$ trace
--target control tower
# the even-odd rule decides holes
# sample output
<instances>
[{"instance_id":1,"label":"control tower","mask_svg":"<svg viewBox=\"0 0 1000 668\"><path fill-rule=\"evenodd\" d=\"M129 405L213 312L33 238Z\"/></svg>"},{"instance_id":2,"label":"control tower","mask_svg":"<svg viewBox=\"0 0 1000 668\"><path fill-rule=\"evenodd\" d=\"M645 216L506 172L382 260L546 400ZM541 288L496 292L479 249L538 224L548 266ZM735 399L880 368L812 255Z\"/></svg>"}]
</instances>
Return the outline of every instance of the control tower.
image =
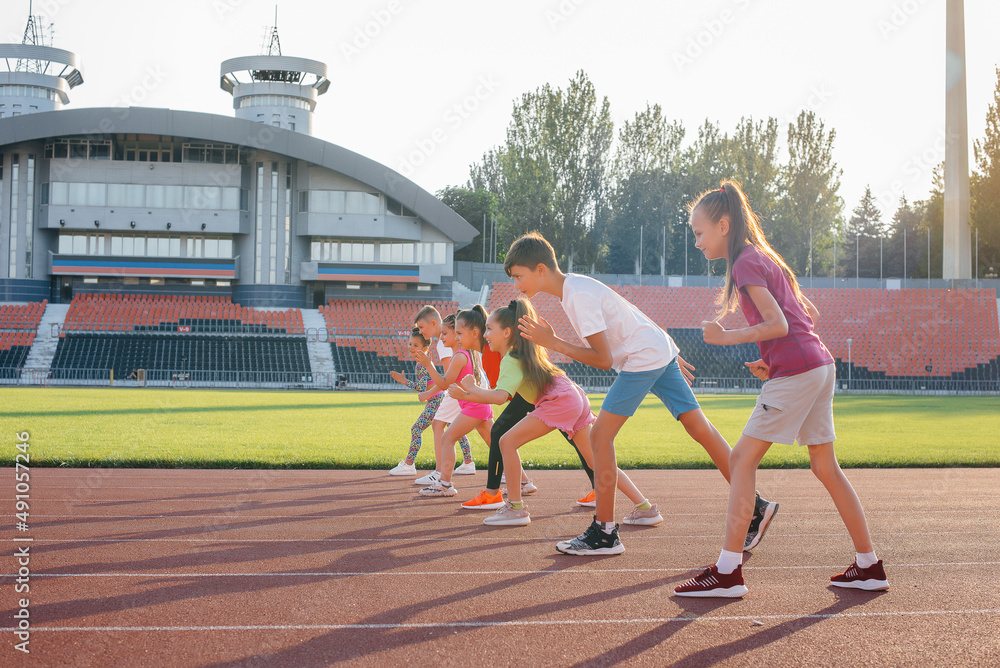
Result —
<instances>
[{"instance_id":1,"label":"control tower","mask_svg":"<svg viewBox=\"0 0 1000 668\"><path fill-rule=\"evenodd\" d=\"M282 56L276 22L271 32L270 43L264 55L239 57L224 61L221 65L220 87L233 96L233 104L237 118L259 122L309 135L312 135L312 119L317 96L326 93L331 82L326 78L327 68L326 63L302 58Z\"/></svg>"},{"instance_id":2,"label":"control tower","mask_svg":"<svg viewBox=\"0 0 1000 668\"><path fill-rule=\"evenodd\" d=\"M78 58L74 53L53 47L45 42L38 18L32 15L29 2L29 16L21 44L0 44L0 118L32 113L58 110L69 103L69 91L83 82L83 72Z\"/></svg>"}]
</instances>

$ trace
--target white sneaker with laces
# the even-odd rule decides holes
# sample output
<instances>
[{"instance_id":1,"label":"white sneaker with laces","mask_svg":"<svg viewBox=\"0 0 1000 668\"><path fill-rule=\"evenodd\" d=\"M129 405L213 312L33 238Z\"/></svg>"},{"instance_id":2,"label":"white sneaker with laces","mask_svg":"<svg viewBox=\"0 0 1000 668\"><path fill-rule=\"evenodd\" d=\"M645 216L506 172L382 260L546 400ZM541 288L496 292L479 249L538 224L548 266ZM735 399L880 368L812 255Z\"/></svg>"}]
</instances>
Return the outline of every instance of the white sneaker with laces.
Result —
<instances>
[{"instance_id":1,"label":"white sneaker with laces","mask_svg":"<svg viewBox=\"0 0 1000 668\"><path fill-rule=\"evenodd\" d=\"M472 475L476 473L475 461L469 461L471 462L464 463L460 465L454 469L454 474L463 475Z\"/></svg>"},{"instance_id":2,"label":"white sneaker with laces","mask_svg":"<svg viewBox=\"0 0 1000 668\"><path fill-rule=\"evenodd\" d=\"M437 471L432 471L431 473L423 477L419 478L414 481L414 484L419 485L431 485L440 479L440 473Z\"/></svg>"},{"instance_id":3,"label":"white sneaker with laces","mask_svg":"<svg viewBox=\"0 0 1000 668\"><path fill-rule=\"evenodd\" d=\"M408 476L416 474L415 464L406 464L405 461L400 461L396 466L389 471L389 475L396 476Z\"/></svg>"},{"instance_id":4,"label":"white sneaker with laces","mask_svg":"<svg viewBox=\"0 0 1000 668\"><path fill-rule=\"evenodd\" d=\"M457 490L453 485L437 480L427 487L419 491L419 494L423 496L434 497L448 497L457 495Z\"/></svg>"}]
</instances>

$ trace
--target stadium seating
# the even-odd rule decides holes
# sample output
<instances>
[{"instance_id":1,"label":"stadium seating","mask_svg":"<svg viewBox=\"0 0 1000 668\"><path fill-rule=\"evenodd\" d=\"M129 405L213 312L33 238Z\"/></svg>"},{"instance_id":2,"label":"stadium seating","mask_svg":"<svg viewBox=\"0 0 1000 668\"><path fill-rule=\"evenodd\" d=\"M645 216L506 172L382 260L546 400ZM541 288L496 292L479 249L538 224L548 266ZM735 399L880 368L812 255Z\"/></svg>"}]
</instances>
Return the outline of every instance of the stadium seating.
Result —
<instances>
[{"instance_id":1,"label":"stadium seating","mask_svg":"<svg viewBox=\"0 0 1000 668\"><path fill-rule=\"evenodd\" d=\"M310 368L305 339L301 337L288 338L249 335L235 336L219 336L192 334L79 332L72 334L61 340L52 365L52 378L73 377L75 370L88 369L113 370L115 379L125 379L136 370L186 372L209 371L216 372L255 373L288 372L298 374L309 374Z\"/></svg>"},{"instance_id":2,"label":"stadium seating","mask_svg":"<svg viewBox=\"0 0 1000 668\"><path fill-rule=\"evenodd\" d=\"M301 312L297 308L282 311L262 310L241 306L224 297L128 295L82 294L74 297L63 326L63 332L80 331L177 331L178 327L188 327L188 332L224 332L304 334Z\"/></svg>"},{"instance_id":3,"label":"stadium seating","mask_svg":"<svg viewBox=\"0 0 1000 668\"><path fill-rule=\"evenodd\" d=\"M354 373L387 373L393 370L405 371L412 378L413 362L407 347L415 313L425 305L432 305L444 316L458 312L459 306L457 302L405 300L331 300L319 309L325 319L335 366L339 372Z\"/></svg>"},{"instance_id":4,"label":"stadium seating","mask_svg":"<svg viewBox=\"0 0 1000 668\"><path fill-rule=\"evenodd\" d=\"M408 336L413 327L413 318L417 311L425 305L435 306L443 316L455 313L459 307L457 302L402 300L360 300L332 299L319 308L326 322L331 341L337 336Z\"/></svg>"},{"instance_id":5,"label":"stadium seating","mask_svg":"<svg viewBox=\"0 0 1000 668\"><path fill-rule=\"evenodd\" d=\"M23 365L27 357L43 314L48 302L44 299L43 302L23 304L0 304L0 378L10 379L19 377L19 370Z\"/></svg>"},{"instance_id":6,"label":"stadium seating","mask_svg":"<svg viewBox=\"0 0 1000 668\"><path fill-rule=\"evenodd\" d=\"M1000 378L1000 339L995 292L988 290L891 290L842 288L803 290L822 313L816 329L838 362L846 378L849 354L847 340L851 339L850 359L854 379L943 377L958 380L992 380ZM713 318L717 311L714 301L719 288L640 286L611 286L677 340L682 355L698 368L698 377L740 377L746 375L742 362L758 358L757 347L753 344L726 347L705 345L701 335L701 321ZM576 344L580 343L554 296L539 294L532 301L542 317L549 321L560 336ZM488 306L491 310L519 296L511 282L497 282L492 285ZM721 322L728 329L747 325L739 312L727 314ZM560 356L554 356L555 361L565 366L571 374L584 371Z\"/></svg>"},{"instance_id":7,"label":"stadium seating","mask_svg":"<svg viewBox=\"0 0 1000 668\"><path fill-rule=\"evenodd\" d=\"M301 310L264 310L242 307L227 298L132 295L81 294L74 297L64 323L51 368L53 379L77 377L79 370L112 370L116 379L127 378L139 368L150 372L215 372L243 377L268 373L309 374L310 366Z\"/></svg>"}]
</instances>

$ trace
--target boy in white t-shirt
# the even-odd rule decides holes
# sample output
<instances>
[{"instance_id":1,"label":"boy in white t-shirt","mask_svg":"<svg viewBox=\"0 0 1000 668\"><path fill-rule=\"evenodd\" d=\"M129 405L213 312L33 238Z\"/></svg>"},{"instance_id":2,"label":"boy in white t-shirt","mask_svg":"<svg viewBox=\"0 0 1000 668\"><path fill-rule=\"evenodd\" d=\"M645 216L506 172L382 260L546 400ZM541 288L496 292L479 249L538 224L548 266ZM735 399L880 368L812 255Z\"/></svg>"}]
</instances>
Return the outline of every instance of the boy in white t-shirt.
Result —
<instances>
[{"instance_id":1,"label":"boy in white t-shirt","mask_svg":"<svg viewBox=\"0 0 1000 668\"><path fill-rule=\"evenodd\" d=\"M618 374L604 401L591 433L597 502L595 520L587 530L575 539L558 543L557 550L569 554L617 554L623 552L614 518L617 467L614 438L650 391L657 396L698 443L703 446L728 482L730 446L703 413L689 386L690 368L678 355L678 348L669 335L640 310L602 283L587 276L564 274L559 270L552 246L537 232L517 238L508 251L504 267L518 290L530 298L539 292L551 294L559 299L573 329L585 345L576 346L558 337L547 322L522 318L520 328L524 337L582 363L602 369L615 369ZM744 547L751 550L760 540L779 504L762 500L758 495L752 523Z\"/></svg>"}]
</instances>

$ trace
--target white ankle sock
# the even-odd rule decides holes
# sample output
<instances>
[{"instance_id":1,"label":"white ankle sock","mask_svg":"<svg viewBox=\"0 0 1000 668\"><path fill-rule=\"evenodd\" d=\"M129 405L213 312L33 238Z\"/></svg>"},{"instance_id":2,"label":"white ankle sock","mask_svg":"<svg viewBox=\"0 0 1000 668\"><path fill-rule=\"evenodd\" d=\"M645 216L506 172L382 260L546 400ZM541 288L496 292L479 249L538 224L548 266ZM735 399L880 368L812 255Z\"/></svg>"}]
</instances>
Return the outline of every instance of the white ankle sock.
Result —
<instances>
[{"instance_id":1,"label":"white ankle sock","mask_svg":"<svg viewBox=\"0 0 1000 668\"><path fill-rule=\"evenodd\" d=\"M601 528L604 533L609 535L613 533L615 529L615 521L605 522L597 521L598 526Z\"/></svg>"},{"instance_id":2,"label":"white ankle sock","mask_svg":"<svg viewBox=\"0 0 1000 668\"><path fill-rule=\"evenodd\" d=\"M874 551L866 553L856 553L856 563L859 568L866 569L876 564L878 560Z\"/></svg>"},{"instance_id":3,"label":"white ankle sock","mask_svg":"<svg viewBox=\"0 0 1000 668\"><path fill-rule=\"evenodd\" d=\"M716 565L718 572L722 574L731 574L734 570L741 565L743 556L741 552L733 552L722 549Z\"/></svg>"}]
</instances>

